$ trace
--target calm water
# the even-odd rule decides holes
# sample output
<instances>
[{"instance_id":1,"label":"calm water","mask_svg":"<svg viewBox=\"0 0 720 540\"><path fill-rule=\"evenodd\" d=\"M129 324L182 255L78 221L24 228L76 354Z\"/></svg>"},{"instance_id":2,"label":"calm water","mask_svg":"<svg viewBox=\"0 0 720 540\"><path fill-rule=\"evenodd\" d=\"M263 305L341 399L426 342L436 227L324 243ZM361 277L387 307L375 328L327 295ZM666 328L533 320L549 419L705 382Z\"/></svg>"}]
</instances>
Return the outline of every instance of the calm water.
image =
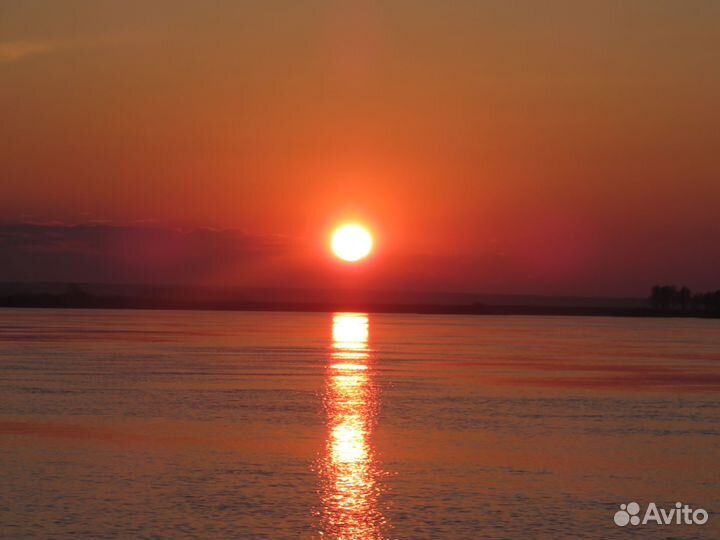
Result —
<instances>
[{"instance_id":1,"label":"calm water","mask_svg":"<svg viewBox=\"0 0 720 540\"><path fill-rule=\"evenodd\" d=\"M720 331L719 321L541 317L505 317L62 310L0 310L0 538L337 538L348 539L603 538L720 538ZM615 527L613 517L619 504L634 501L671 507L676 500L710 511L708 525Z\"/></svg>"}]
</instances>

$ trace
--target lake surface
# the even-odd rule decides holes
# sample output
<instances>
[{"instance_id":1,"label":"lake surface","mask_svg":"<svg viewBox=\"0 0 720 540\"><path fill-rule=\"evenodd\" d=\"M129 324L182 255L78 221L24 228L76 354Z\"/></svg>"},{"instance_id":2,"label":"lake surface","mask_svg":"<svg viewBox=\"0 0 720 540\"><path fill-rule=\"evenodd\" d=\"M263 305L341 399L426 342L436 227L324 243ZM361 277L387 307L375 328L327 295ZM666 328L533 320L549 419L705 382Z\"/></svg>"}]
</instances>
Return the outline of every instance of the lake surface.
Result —
<instances>
[{"instance_id":1,"label":"lake surface","mask_svg":"<svg viewBox=\"0 0 720 540\"><path fill-rule=\"evenodd\" d=\"M551 538L720 538L720 321L677 319L377 315L349 314L0 309L0 538L19 538L406 539ZM633 501L670 508L678 501L709 512L707 525L615 525L612 519L620 504Z\"/></svg>"}]
</instances>

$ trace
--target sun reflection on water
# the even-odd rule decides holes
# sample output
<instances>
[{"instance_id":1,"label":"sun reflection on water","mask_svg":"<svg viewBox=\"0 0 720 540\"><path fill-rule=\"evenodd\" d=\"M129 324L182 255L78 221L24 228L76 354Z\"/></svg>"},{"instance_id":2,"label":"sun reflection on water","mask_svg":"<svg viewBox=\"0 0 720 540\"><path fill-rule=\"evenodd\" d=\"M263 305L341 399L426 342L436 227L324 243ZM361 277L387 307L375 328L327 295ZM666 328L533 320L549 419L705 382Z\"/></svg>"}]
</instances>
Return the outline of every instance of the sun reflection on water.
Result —
<instances>
[{"instance_id":1,"label":"sun reflection on water","mask_svg":"<svg viewBox=\"0 0 720 540\"><path fill-rule=\"evenodd\" d=\"M327 369L324 404L327 416L328 431L325 454L320 468L322 477L322 510L321 537L342 540L369 540L382 539L385 520L378 507L379 481L379 471L370 439L378 404L377 393L373 384L370 353L368 346L368 316L359 314L336 314L333 319L333 340L330 362Z\"/></svg>"}]
</instances>

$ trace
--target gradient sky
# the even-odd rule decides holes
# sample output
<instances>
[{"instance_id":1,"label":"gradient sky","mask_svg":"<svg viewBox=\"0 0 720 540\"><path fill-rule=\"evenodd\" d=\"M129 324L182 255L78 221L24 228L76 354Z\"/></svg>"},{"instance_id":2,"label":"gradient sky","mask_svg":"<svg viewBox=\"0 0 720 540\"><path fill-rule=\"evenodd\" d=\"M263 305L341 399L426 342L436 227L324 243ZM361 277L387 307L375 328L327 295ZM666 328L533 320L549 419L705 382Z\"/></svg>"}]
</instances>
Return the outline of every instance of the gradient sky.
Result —
<instances>
[{"instance_id":1,"label":"gradient sky","mask_svg":"<svg viewBox=\"0 0 720 540\"><path fill-rule=\"evenodd\" d=\"M281 1L72 1L0 0L0 232L1 280L165 281L217 284L314 286L319 284L508 293L643 295L655 283L673 282L701 289L720 288L720 158L720 1L385 1L381 2ZM378 234L378 252L366 266L349 269L328 259L326 241L331 225L348 218L365 220Z\"/></svg>"}]
</instances>

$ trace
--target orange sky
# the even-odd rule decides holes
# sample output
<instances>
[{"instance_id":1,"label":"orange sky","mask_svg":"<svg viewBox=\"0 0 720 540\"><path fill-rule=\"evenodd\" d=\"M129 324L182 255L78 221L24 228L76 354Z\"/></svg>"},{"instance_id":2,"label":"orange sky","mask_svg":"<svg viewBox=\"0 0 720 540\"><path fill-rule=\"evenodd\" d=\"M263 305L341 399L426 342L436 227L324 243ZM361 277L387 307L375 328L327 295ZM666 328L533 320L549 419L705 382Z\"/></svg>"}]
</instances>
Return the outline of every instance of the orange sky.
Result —
<instances>
[{"instance_id":1,"label":"orange sky","mask_svg":"<svg viewBox=\"0 0 720 540\"><path fill-rule=\"evenodd\" d=\"M558 2L359 2L23 1L4 1L0 7L0 208L3 223L111 224L123 227L141 222L168 229L232 229L254 237L282 239L292 249L278 260L233 265L222 272L221 282L255 283L274 264L278 281L294 280L300 286L317 280L329 226L348 217L365 220L379 233L377 259L363 271L381 287L409 282L420 288L498 292L570 294L642 294L655 282L674 281L701 288L720 287L717 210L720 199L720 171L716 141L720 139L720 4L714 1ZM23 262L18 259L15 273L0 274L0 279L25 278ZM167 280L187 279L168 270Z\"/></svg>"}]
</instances>

